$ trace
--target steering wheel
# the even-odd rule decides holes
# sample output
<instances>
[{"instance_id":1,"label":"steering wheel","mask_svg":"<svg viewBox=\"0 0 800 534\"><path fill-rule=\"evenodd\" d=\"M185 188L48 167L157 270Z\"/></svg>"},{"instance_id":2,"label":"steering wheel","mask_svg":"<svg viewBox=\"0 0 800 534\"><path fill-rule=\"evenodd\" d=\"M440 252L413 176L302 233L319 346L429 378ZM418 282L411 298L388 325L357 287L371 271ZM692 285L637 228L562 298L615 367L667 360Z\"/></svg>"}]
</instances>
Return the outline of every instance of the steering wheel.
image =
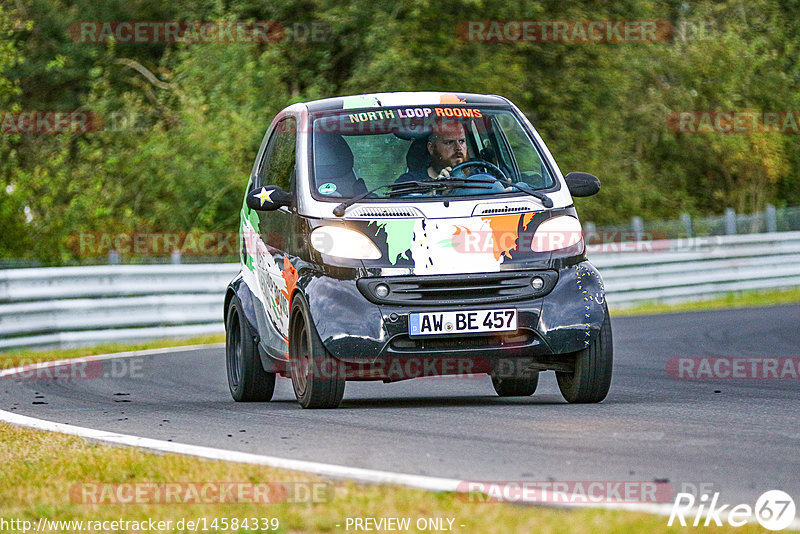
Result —
<instances>
[{"instance_id":1,"label":"steering wheel","mask_svg":"<svg viewBox=\"0 0 800 534\"><path fill-rule=\"evenodd\" d=\"M485 160L477 159L473 159L461 163L452 168L450 175L452 176L456 171L471 167L481 167L492 172L498 178L506 182L511 183L511 180L506 175L503 170L494 164Z\"/></svg>"}]
</instances>

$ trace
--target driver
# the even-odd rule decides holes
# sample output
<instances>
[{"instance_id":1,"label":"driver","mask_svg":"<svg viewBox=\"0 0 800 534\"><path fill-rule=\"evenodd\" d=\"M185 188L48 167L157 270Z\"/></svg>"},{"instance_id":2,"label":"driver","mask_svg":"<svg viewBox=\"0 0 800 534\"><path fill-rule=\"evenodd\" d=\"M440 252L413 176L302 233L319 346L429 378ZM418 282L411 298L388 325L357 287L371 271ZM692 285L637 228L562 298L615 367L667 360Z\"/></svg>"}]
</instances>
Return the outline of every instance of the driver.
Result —
<instances>
[{"instance_id":1,"label":"driver","mask_svg":"<svg viewBox=\"0 0 800 534\"><path fill-rule=\"evenodd\" d=\"M444 122L434 122L433 131L428 138L427 148L431 158L430 166L426 169L406 172L398 178L396 182L437 179L449 177L452 168L468 160L468 151L464 126L459 122L448 121Z\"/></svg>"}]
</instances>

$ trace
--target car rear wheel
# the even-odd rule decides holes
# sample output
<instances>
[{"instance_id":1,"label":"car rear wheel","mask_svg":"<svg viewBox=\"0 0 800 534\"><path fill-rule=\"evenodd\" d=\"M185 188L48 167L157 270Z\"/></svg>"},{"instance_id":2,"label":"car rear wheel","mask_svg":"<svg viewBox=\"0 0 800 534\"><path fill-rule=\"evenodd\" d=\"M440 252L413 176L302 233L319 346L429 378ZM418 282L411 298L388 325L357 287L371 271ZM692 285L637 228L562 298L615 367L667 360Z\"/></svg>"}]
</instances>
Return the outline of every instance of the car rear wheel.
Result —
<instances>
[{"instance_id":1,"label":"car rear wheel","mask_svg":"<svg viewBox=\"0 0 800 534\"><path fill-rule=\"evenodd\" d=\"M233 399L238 402L269 401L273 396L276 377L274 373L267 372L263 369L252 332L242 311L242 306L240 300L234 296L228 310L226 321L226 364L229 387Z\"/></svg>"},{"instance_id":2,"label":"car rear wheel","mask_svg":"<svg viewBox=\"0 0 800 534\"><path fill-rule=\"evenodd\" d=\"M526 371L520 376L502 376L495 374L491 375L492 384L497 394L501 397L529 396L534 394L538 385L539 371Z\"/></svg>"},{"instance_id":3,"label":"car rear wheel","mask_svg":"<svg viewBox=\"0 0 800 534\"><path fill-rule=\"evenodd\" d=\"M298 294L292 300L290 319L289 351L292 383L297 400L303 408L337 408L342 401L345 387L345 365L330 355L322 343L311 317L308 305L303 296Z\"/></svg>"},{"instance_id":4,"label":"car rear wheel","mask_svg":"<svg viewBox=\"0 0 800 534\"><path fill-rule=\"evenodd\" d=\"M612 375L613 351L612 334L609 315L607 307L604 305L605 316L598 336L584 349L575 353L575 368L572 373L556 372L556 376L559 388L565 399L571 403L596 403L601 401L606 397L610 387Z\"/></svg>"}]
</instances>

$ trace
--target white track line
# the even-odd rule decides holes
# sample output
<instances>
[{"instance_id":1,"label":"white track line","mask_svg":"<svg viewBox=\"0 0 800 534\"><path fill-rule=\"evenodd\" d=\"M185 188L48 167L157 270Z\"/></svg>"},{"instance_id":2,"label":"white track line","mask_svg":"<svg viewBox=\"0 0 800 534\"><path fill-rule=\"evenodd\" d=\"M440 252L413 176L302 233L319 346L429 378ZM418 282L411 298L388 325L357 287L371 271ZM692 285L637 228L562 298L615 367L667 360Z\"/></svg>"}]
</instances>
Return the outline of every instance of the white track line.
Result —
<instances>
[{"instance_id":1,"label":"white track line","mask_svg":"<svg viewBox=\"0 0 800 534\"><path fill-rule=\"evenodd\" d=\"M190 455L210 459L262 465L312 473L335 478L344 478L373 483L390 483L421 487L437 491L456 491L459 480L400 474L390 472L334 465L298 460L294 460L262 455L166 441L92 429L47 421L0 410L0 420L13 424L39 429L74 435L89 439L171 453Z\"/></svg>"},{"instance_id":2,"label":"white track line","mask_svg":"<svg viewBox=\"0 0 800 534\"><path fill-rule=\"evenodd\" d=\"M283 458L166 441L58 423L0 410L0 420L10 424L82 437L87 439L163 452L188 455L209 459L267 466L305 472L333 478L380 484L393 484L434 491L465 492L466 481L456 479L409 474ZM107 354L47 362L51 366L110 359L184 352L199 349L224 347L223 343L207 345L197 345ZM597 507L670 516L673 504L625 503L570 504L564 503L555 506L569 508ZM32 366L27 365L0 371L0 377L23 373ZM800 517L788 527L793 530L800 530ZM694 518L697 509L693 509L686 519ZM554 506L550 504L535 501L527 503ZM720 514L720 518L726 518L728 514ZM523 503L527 501L520 500L513 502ZM755 518L751 518L756 525Z\"/></svg>"}]
</instances>

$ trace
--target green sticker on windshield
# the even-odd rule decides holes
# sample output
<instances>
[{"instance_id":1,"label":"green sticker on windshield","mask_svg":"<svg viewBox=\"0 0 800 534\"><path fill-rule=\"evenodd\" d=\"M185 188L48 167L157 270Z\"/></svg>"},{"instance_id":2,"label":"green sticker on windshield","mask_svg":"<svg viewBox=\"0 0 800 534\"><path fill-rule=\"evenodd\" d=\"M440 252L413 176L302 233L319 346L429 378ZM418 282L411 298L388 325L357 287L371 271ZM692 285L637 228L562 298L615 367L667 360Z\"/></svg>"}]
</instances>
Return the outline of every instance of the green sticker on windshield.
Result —
<instances>
[{"instance_id":1,"label":"green sticker on windshield","mask_svg":"<svg viewBox=\"0 0 800 534\"><path fill-rule=\"evenodd\" d=\"M331 194L335 192L337 188L335 184L331 183L326 183L321 185L318 189L319 193L327 195Z\"/></svg>"},{"instance_id":2,"label":"green sticker on windshield","mask_svg":"<svg viewBox=\"0 0 800 534\"><path fill-rule=\"evenodd\" d=\"M372 95L356 95L350 96L342 97L343 107L344 110L351 109L364 108L376 106L380 106L380 102L376 96Z\"/></svg>"}]
</instances>

